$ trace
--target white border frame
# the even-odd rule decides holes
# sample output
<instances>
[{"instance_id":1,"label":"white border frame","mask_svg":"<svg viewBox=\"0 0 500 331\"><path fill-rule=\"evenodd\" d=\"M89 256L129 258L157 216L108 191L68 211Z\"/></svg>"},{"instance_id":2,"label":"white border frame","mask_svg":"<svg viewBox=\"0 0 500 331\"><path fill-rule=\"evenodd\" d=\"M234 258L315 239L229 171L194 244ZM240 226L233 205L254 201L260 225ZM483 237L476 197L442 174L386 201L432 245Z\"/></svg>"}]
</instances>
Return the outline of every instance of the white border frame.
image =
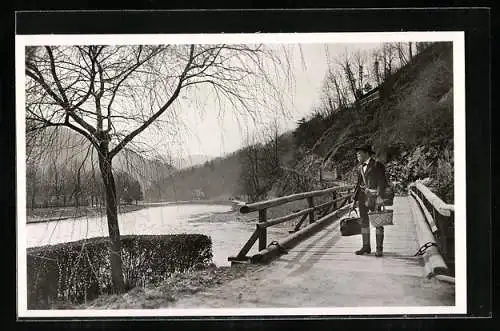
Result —
<instances>
[{"instance_id":1,"label":"white border frame","mask_svg":"<svg viewBox=\"0 0 500 331\"><path fill-rule=\"evenodd\" d=\"M106 35L16 35L15 40L16 113L17 205L17 217L16 221L17 241L17 316L21 318L88 317L151 317L208 316L323 316L338 315L342 316L363 315L406 315L467 314L466 272L466 191L465 118L465 64L464 31L458 32L434 32L328 33L210 34L170 34ZM265 308L171 309L85 310L27 310L27 287L19 284L26 284L26 238L25 227L26 223L25 128L25 75L24 70L25 46L32 45L103 44L138 44L233 43L262 43L275 44L300 43L304 44L319 43L373 43L399 41L453 41L454 134L455 180L455 306L397 307L328 307L306 308Z\"/></svg>"}]
</instances>

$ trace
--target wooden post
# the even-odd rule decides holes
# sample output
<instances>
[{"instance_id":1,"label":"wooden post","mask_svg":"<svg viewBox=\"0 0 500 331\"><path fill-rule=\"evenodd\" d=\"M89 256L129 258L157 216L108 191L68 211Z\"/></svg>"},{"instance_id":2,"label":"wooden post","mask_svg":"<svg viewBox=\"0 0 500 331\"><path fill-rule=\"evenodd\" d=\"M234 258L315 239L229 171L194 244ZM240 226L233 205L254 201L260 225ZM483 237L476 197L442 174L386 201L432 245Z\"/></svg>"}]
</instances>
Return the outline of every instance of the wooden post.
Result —
<instances>
[{"instance_id":1,"label":"wooden post","mask_svg":"<svg viewBox=\"0 0 500 331\"><path fill-rule=\"evenodd\" d=\"M332 194L332 200L336 200L337 199L337 195L336 191L333 191ZM334 202L332 208L333 206L333 210L336 210L337 208L337 202Z\"/></svg>"},{"instance_id":2,"label":"wooden post","mask_svg":"<svg viewBox=\"0 0 500 331\"><path fill-rule=\"evenodd\" d=\"M294 230L289 231L289 233L293 233L298 231L308 215L309 214L304 214L301 219L296 225L294 228Z\"/></svg>"},{"instance_id":3,"label":"wooden post","mask_svg":"<svg viewBox=\"0 0 500 331\"><path fill-rule=\"evenodd\" d=\"M246 255L251 248L253 246L257 239L261 229L259 229L258 226L250 238L238 254L237 257L237 258L242 259L246 257Z\"/></svg>"},{"instance_id":4,"label":"wooden post","mask_svg":"<svg viewBox=\"0 0 500 331\"><path fill-rule=\"evenodd\" d=\"M438 240L441 251L442 254L445 261L447 262L449 261L448 250L448 244L447 246L448 240L448 223L447 225L448 218L434 211L435 218L439 232L439 240Z\"/></svg>"},{"instance_id":5,"label":"wooden post","mask_svg":"<svg viewBox=\"0 0 500 331\"><path fill-rule=\"evenodd\" d=\"M313 210L309 212L309 219L310 223L314 223L315 221L315 217L314 210ZM314 204L313 197L308 197L307 199L309 208L314 208Z\"/></svg>"},{"instance_id":6,"label":"wooden post","mask_svg":"<svg viewBox=\"0 0 500 331\"><path fill-rule=\"evenodd\" d=\"M447 217L446 222L446 244L445 242L446 248L446 261L449 267L452 271L454 276L455 268L455 254L454 245L455 241L454 230L454 212L452 212L450 217Z\"/></svg>"},{"instance_id":7,"label":"wooden post","mask_svg":"<svg viewBox=\"0 0 500 331\"><path fill-rule=\"evenodd\" d=\"M259 231L259 252L267 247L267 228L260 228ZM263 209L259 210L259 223L263 223L267 222L267 209Z\"/></svg>"}]
</instances>

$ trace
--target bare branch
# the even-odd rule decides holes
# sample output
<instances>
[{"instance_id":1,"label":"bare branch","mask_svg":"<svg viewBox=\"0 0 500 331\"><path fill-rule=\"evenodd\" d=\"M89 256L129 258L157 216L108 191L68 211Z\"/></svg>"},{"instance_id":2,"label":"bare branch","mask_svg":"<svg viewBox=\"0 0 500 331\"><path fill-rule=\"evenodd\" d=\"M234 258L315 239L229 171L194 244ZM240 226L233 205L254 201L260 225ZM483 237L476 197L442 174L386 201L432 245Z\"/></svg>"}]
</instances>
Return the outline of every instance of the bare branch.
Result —
<instances>
[{"instance_id":1,"label":"bare branch","mask_svg":"<svg viewBox=\"0 0 500 331\"><path fill-rule=\"evenodd\" d=\"M94 128L84 120L77 115L72 111L67 99L65 95L64 96L65 100L60 97L53 91L45 80L42 74L36 66L28 62L27 67L26 74L34 80L51 96L53 100L67 112L76 122L90 133L92 134L95 133L95 128ZM56 85L58 85L58 89L62 90L62 87L56 75L52 74L56 80ZM51 69L53 66L53 55L51 61Z\"/></svg>"},{"instance_id":2,"label":"bare branch","mask_svg":"<svg viewBox=\"0 0 500 331\"><path fill-rule=\"evenodd\" d=\"M190 46L189 60L186 65L183 72L180 76L177 86L175 90L166 103L155 113L147 120L141 125L129 134L114 148L110 152L110 158L114 157L117 153L125 147L125 145L142 132L152 123L166 111L169 107L177 98L181 90L183 81L185 80L186 74L190 68L193 60L194 49L194 45Z\"/></svg>"},{"instance_id":3,"label":"bare branch","mask_svg":"<svg viewBox=\"0 0 500 331\"><path fill-rule=\"evenodd\" d=\"M62 105L65 109L69 108L69 103L67 97L59 79L57 75L55 67L54 58L51 47L47 46L45 48L49 56L50 61L51 73L59 92L63 101Z\"/></svg>"}]
</instances>

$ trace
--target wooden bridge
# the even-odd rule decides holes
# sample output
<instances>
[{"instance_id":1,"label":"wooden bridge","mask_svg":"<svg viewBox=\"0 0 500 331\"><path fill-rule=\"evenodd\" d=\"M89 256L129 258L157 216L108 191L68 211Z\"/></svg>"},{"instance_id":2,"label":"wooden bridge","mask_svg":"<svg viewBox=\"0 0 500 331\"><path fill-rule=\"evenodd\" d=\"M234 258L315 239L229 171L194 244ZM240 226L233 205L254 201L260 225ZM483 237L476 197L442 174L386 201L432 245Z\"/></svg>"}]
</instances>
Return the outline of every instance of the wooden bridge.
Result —
<instances>
[{"instance_id":1,"label":"wooden bridge","mask_svg":"<svg viewBox=\"0 0 500 331\"><path fill-rule=\"evenodd\" d=\"M213 307L291 307L384 306L453 306L455 302L454 273L454 207L445 203L419 181L409 186L408 195L396 197L393 204L394 225L385 227L384 256L379 259L372 254L358 256L352 253L361 247L361 236L340 236L339 220L346 216L352 197L353 187L347 186L297 194L266 201L246 205L240 208L241 213L259 212L255 231L236 256L228 257L233 265L250 264L248 274L219 288L202 293L203 301ZM308 208L272 219L267 218L268 209L302 199L307 200ZM294 219L299 220L286 238L279 240L267 237L267 229ZM181 307L189 307L196 304L188 299L177 304ZM259 248L256 254L246 256L257 240ZM314 204L319 197L328 198L326 202ZM374 248L374 235L371 235Z\"/></svg>"}]
</instances>

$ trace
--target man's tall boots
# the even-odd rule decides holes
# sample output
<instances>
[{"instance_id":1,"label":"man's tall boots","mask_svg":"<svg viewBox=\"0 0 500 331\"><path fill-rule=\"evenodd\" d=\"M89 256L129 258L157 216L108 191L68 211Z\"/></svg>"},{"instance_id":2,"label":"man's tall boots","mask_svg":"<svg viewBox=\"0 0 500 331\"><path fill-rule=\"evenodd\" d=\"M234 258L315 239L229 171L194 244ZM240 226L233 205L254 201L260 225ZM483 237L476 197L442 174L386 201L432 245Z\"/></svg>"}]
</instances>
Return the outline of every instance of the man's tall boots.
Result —
<instances>
[{"instance_id":1,"label":"man's tall boots","mask_svg":"<svg viewBox=\"0 0 500 331\"><path fill-rule=\"evenodd\" d=\"M376 251L375 256L378 257L382 257L383 255L383 248L384 232L384 228L382 227L377 227L376 230Z\"/></svg>"},{"instance_id":2,"label":"man's tall boots","mask_svg":"<svg viewBox=\"0 0 500 331\"><path fill-rule=\"evenodd\" d=\"M368 227L366 227L361 228L362 239L363 245L361 249L355 252L356 255L370 254L371 253L370 240L370 228Z\"/></svg>"}]
</instances>

